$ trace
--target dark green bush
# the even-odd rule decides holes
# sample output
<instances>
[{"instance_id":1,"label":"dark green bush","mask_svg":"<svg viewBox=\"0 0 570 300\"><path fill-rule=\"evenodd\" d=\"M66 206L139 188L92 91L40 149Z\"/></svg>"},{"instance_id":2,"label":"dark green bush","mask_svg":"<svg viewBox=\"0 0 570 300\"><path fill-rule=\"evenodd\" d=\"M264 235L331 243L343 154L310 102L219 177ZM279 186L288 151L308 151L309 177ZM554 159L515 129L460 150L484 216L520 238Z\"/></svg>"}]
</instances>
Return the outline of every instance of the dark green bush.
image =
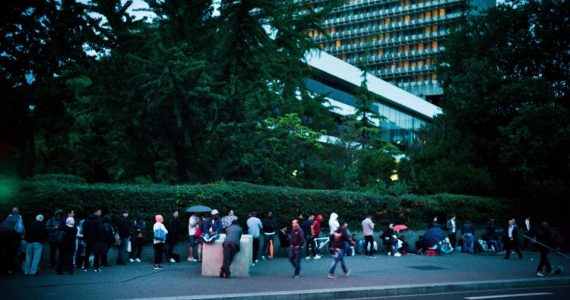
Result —
<instances>
[{"instance_id":1,"label":"dark green bush","mask_svg":"<svg viewBox=\"0 0 570 300\"><path fill-rule=\"evenodd\" d=\"M81 218L89 208L97 206L103 208L104 212L118 215L122 208L128 208L132 215L141 214L150 219L156 214L169 215L174 208L185 208L192 205L203 204L219 210L223 216L232 208L244 222L248 212L254 210L262 215L268 211L273 211L281 222L288 222L300 212L306 215L310 212L321 214L326 218L324 224L326 226L329 214L334 211L351 224L351 228L358 230L361 221L367 214L371 214L377 222L401 222L419 229L424 228L434 215L443 217L456 212L459 221L470 219L481 226L489 216L499 219L513 212L514 200L445 194L429 196L407 195L395 196L332 190L311 190L286 187L264 186L238 182L228 182L200 185L150 185L100 184L73 183L57 180L34 180L22 182L16 202L23 212L44 213L49 216L57 208L74 209Z\"/></svg>"}]
</instances>

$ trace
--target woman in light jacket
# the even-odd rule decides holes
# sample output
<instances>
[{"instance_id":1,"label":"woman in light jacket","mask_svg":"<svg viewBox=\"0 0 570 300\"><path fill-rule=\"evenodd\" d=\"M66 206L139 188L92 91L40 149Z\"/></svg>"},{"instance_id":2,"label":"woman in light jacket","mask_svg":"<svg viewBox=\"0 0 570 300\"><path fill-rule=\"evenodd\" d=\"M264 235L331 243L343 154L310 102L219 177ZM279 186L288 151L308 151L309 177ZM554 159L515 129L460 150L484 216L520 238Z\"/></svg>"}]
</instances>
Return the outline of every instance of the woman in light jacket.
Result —
<instances>
[{"instance_id":1,"label":"woman in light jacket","mask_svg":"<svg viewBox=\"0 0 570 300\"><path fill-rule=\"evenodd\" d=\"M163 219L162 215L156 215L155 218L156 223L153 226L154 237L153 241L154 255L154 269L157 270L162 269L161 262L162 264L162 256L164 252L164 245L168 231L163 224Z\"/></svg>"}]
</instances>

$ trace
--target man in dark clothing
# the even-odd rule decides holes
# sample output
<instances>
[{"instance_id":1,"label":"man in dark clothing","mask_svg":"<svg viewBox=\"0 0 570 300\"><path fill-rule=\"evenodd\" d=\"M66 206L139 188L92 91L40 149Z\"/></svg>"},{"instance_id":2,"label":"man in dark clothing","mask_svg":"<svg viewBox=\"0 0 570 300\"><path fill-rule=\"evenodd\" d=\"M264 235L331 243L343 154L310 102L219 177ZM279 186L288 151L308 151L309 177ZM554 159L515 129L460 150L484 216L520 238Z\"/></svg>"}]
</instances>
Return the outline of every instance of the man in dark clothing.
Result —
<instances>
[{"instance_id":1,"label":"man in dark clothing","mask_svg":"<svg viewBox=\"0 0 570 300\"><path fill-rule=\"evenodd\" d=\"M314 219L314 214L310 214L308 218L302 223L301 228L302 228L305 235L306 242L305 245L305 251L306 259L311 259L311 253L310 251L312 247L312 257L316 257L316 252L315 248L313 244L314 239L312 235L312 231L311 229Z\"/></svg>"},{"instance_id":2,"label":"man in dark clothing","mask_svg":"<svg viewBox=\"0 0 570 300\"><path fill-rule=\"evenodd\" d=\"M29 230L27 230L25 235L26 245L26 258L23 270L25 275L35 275L38 269L39 262L40 262L43 244L46 240L48 233L44 223L43 222L44 218L41 214L36 216L36 220L31 223Z\"/></svg>"},{"instance_id":3,"label":"man in dark clothing","mask_svg":"<svg viewBox=\"0 0 570 300\"><path fill-rule=\"evenodd\" d=\"M178 241L179 230L181 226L178 218L179 214L178 209L173 212L171 219L170 217L168 221L167 220L166 227L168 231L168 234L166 238L166 242L168 246L167 253L167 260L171 263L177 262L173 257L173 251Z\"/></svg>"},{"instance_id":4,"label":"man in dark clothing","mask_svg":"<svg viewBox=\"0 0 570 300\"><path fill-rule=\"evenodd\" d=\"M276 220L272 213L273 212L268 212L266 218L262 222L263 227L262 230L264 236L264 240L261 259L264 260L266 256L273 258L272 253L268 254L270 241L274 246L276 229L277 225Z\"/></svg>"},{"instance_id":5,"label":"man in dark clothing","mask_svg":"<svg viewBox=\"0 0 570 300\"><path fill-rule=\"evenodd\" d=\"M84 222L83 227L83 233L86 244L85 253L84 271L88 271L89 267L89 258L92 253L94 254L93 270L97 272L101 271L100 267L102 250L105 248L104 241L103 225L101 219L101 210L96 207Z\"/></svg>"},{"instance_id":6,"label":"man in dark clothing","mask_svg":"<svg viewBox=\"0 0 570 300\"><path fill-rule=\"evenodd\" d=\"M132 224L128 217L129 215L128 210L122 210L122 216L118 223L118 232L120 241L116 263L118 265L126 265L126 256L128 243L133 231Z\"/></svg>"},{"instance_id":7,"label":"man in dark clothing","mask_svg":"<svg viewBox=\"0 0 570 300\"><path fill-rule=\"evenodd\" d=\"M294 268L293 278L297 278L300 277L300 268L302 251L302 247L305 241L305 235L303 229L300 227L297 219L292 220L292 230L290 236L289 259Z\"/></svg>"},{"instance_id":8,"label":"man in dark clothing","mask_svg":"<svg viewBox=\"0 0 570 300\"><path fill-rule=\"evenodd\" d=\"M509 259L511 251L512 250L514 250L518 255L519 259L522 259L522 254L520 251L518 243L518 227L515 223L515 219L510 219L512 220L509 220L508 226L505 230L504 235L505 253L506 252L504 259Z\"/></svg>"},{"instance_id":9,"label":"man in dark clothing","mask_svg":"<svg viewBox=\"0 0 570 300\"><path fill-rule=\"evenodd\" d=\"M49 233L50 255L50 264L53 269L56 265L57 258L57 254L60 244L61 240L60 236L62 235L63 226L62 222L66 222L63 218L64 214L63 210L58 209L54 212L54 216L47 221L46 227Z\"/></svg>"},{"instance_id":10,"label":"man in dark clothing","mask_svg":"<svg viewBox=\"0 0 570 300\"><path fill-rule=\"evenodd\" d=\"M14 207L11 214L3 220L0 229L0 251L4 251L0 257L1 264L0 268L11 274L18 268L19 263L16 262L17 258L17 251L20 246L22 238L25 233L23 221L18 208Z\"/></svg>"},{"instance_id":11,"label":"man in dark clothing","mask_svg":"<svg viewBox=\"0 0 570 300\"><path fill-rule=\"evenodd\" d=\"M73 254L75 250L75 241L77 233L77 229L75 226L75 222L73 217L67 217L65 225L62 229L64 233L60 244L60 248L58 260L57 265L57 274L59 275L63 274L63 271L68 271L69 274L73 274Z\"/></svg>"},{"instance_id":12,"label":"man in dark clothing","mask_svg":"<svg viewBox=\"0 0 570 300\"><path fill-rule=\"evenodd\" d=\"M347 232L345 222L339 222L340 226L333 234L331 238L331 244L329 248L333 252L334 258L333 264L331 266L328 273L328 278L331 279L335 278L334 274L336 267L339 262L341 263L341 267L345 275L349 277L350 271L346 266L344 259L345 253L344 248L346 243L352 244L354 247L355 242L350 239Z\"/></svg>"},{"instance_id":13,"label":"man in dark clothing","mask_svg":"<svg viewBox=\"0 0 570 300\"><path fill-rule=\"evenodd\" d=\"M220 278L224 277L229 278L231 277L230 266L236 254L236 253L240 251L240 242L242 234L242 229L237 223L237 217L232 220L232 224L225 229L226 233L226 237L223 243L222 243L224 259L223 260L223 264L220 271Z\"/></svg>"},{"instance_id":14,"label":"man in dark clothing","mask_svg":"<svg viewBox=\"0 0 570 300\"><path fill-rule=\"evenodd\" d=\"M541 227L537 228L535 233L536 235L537 247L540 254L540 260L539 264L537 268L536 274L538 277L542 277L545 275L542 273L543 267L546 267L546 272L551 273L552 271L552 267L548 259L548 255L550 251L548 247L553 248L554 242L549 229L549 224L546 222L542 222Z\"/></svg>"},{"instance_id":15,"label":"man in dark clothing","mask_svg":"<svg viewBox=\"0 0 570 300\"><path fill-rule=\"evenodd\" d=\"M394 224L390 223L385 228L380 238L381 239L385 249L388 256L394 255L395 254L394 243L394 233L393 228Z\"/></svg>"}]
</instances>

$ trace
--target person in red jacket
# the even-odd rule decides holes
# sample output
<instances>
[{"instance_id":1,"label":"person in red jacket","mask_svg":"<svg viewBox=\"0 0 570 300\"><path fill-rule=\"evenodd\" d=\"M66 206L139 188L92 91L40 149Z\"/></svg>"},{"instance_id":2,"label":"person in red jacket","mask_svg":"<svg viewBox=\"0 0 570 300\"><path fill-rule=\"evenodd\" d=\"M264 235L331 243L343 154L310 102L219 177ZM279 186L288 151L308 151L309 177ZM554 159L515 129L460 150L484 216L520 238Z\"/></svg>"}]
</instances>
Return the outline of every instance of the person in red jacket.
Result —
<instances>
[{"instance_id":1,"label":"person in red jacket","mask_svg":"<svg viewBox=\"0 0 570 300\"><path fill-rule=\"evenodd\" d=\"M319 214L315 219L312 224L311 228L313 240L312 239L313 247L313 259L320 259L321 257L319 254L319 249L318 245L317 240L319 237L321 230L320 224L323 220L323 216Z\"/></svg>"},{"instance_id":2,"label":"person in red jacket","mask_svg":"<svg viewBox=\"0 0 570 300\"><path fill-rule=\"evenodd\" d=\"M354 247L355 243L349 238L346 228L346 222L339 222L340 226L331 236L331 244L329 249L333 254L333 261L329 270L327 278L334 279L335 277L334 273L337 265L340 262L342 269L346 277L350 275L350 270L346 266L344 260L345 252L344 248L345 243L352 244Z\"/></svg>"}]
</instances>

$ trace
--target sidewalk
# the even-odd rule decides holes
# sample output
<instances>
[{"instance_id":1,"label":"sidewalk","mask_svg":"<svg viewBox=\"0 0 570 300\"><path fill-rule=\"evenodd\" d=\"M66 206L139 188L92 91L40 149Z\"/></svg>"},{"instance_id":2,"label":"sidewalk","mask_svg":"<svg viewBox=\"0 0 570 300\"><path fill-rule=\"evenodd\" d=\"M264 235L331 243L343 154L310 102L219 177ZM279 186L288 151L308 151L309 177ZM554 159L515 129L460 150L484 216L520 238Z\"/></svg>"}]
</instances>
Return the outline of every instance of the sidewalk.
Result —
<instances>
[{"instance_id":1,"label":"sidewalk","mask_svg":"<svg viewBox=\"0 0 570 300\"><path fill-rule=\"evenodd\" d=\"M336 279L327 279L326 274L332 259L326 255L320 260L303 260L301 278L291 279L293 271L287 259L277 258L271 261L261 261L251 269L251 277L226 279L200 276L200 264L185 262L165 266L163 270L153 271L148 248L143 263L130 263L126 266L115 266L104 269L102 273L76 271L75 275L56 275L53 270L45 269L38 276L26 277L21 274L0 277L0 286L4 299L121 299L170 297L174 299L189 299L196 296L200 298L250 298L267 299L269 293L272 300L287 299L349 298L374 296L476 289L489 289L551 285L570 285L570 278L566 274L535 278L535 272L540 254L533 252L523 252L524 257L521 261L514 254L509 261L500 256L459 254L432 257L411 255L399 257L379 256L372 258L362 256L348 257L346 261L352 272L351 277L344 277L339 267ZM552 254L550 258L553 265L560 265L569 271L570 261Z\"/></svg>"}]
</instances>

